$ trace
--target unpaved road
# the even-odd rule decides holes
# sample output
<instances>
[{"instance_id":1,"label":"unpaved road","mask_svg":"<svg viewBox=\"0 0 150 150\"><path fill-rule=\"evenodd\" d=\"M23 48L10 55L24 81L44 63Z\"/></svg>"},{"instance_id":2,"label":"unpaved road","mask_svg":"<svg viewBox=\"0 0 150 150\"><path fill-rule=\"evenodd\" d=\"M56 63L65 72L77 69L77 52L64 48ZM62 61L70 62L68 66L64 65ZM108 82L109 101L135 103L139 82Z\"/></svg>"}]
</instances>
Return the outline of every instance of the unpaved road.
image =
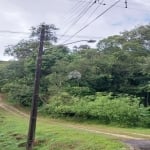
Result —
<instances>
[{"instance_id":1,"label":"unpaved road","mask_svg":"<svg viewBox=\"0 0 150 150\"><path fill-rule=\"evenodd\" d=\"M150 138L150 135L138 134L136 134L137 137L130 136L125 134L119 134L107 132L93 129L88 129L84 127L81 127L73 125L67 125L67 127L69 127L82 130L94 133L107 135L115 137L123 142L129 146L130 150L150 150L150 140L147 140L147 138ZM141 135L146 137L144 138L139 136L142 136Z\"/></svg>"},{"instance_id":2,"label":"unpaved road","mask_svg":"<svg viewBox=\"0 0 150 150\"><path fill-rule=\"evenodd\" d=\"M0 108L1 108L7 111L8 112L9 112L16 115L20 115L26 117L30 117L25 113L24 113L12 106L7 104L2 101L2 97L0 94Z\"/></svg>"},{"instance_id":3,"label":"unpaved road","mask_svg":"<svg viewBox=\"0 0 150 150\"><path fill-rule=\"evenodd\" d=\"M124 140L125 144L126 142L127 144L132 146L133 148L133 150L150 150L150 141L148 140Z\"/></svg>"},{"instance_id":4,"label":"unpaved road","mask_svg":"<svg viewBox=\"0 0 150 150\"><path fill-rule=\"evenodd\" d=\"M93 133L102 134L115 137L125 143L129 146L130 150L150 150L150 140L147 139L150 139L150 135L140 134L136 133L132 133L136 135L136 137L134 136L129 136L127 132L127 134L120 134L112 132L108 132L101 130L97 129L89 128L84 127L84 125L74 125L67 123L58 123L66 127L67 126L69 128L73 128L79 130L81 130ZM15 115L18 115L29 118L29 115L19 110L14 107L9 105L4 102L3 103L2 97L0 94L0 109L3 109Z\"/></svg>"}]
</instances>

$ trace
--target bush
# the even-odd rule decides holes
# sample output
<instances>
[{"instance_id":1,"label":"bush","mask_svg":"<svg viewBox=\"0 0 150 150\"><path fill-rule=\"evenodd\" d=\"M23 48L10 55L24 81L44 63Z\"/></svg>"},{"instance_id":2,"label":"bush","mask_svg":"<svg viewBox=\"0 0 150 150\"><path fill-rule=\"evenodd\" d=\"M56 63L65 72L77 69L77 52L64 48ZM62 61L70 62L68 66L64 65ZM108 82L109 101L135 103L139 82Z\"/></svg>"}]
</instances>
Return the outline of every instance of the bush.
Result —
<instances>
[{"instance_id":1,"label":"bush","mask_svg":"<svg viewBox=\"0 0 150 150\"><path fill-rule=\"evenodd\" d=\"M139 126L148 127L149 129L150 125L150 107L146 108L142 107L144 108L140 108L140 119Z\"/></svg>"},{"instance_id":2,"label":"bush","mask_svg":"<svg viewBox=\"0 0 150 150\"><path fill-rule=\"evenodd\" d=\"M131 127L140 126L150 126L150 120L148 115L143 115L147 113L150 114L150 112L145 110L145 108L139 109L138 104L138 99L133 97L126 96L118 97L112 97L111 94L106 95L105 93L99 93L95 96L95 100L93 96L86 96L81 99L77 98L74 97L66 93L62 93L58 96L52 97L48 104L44 107L42 111L43 111L47 114L54 116L72 117L80 119L83 119L98 120L98 122L106 124L110 124L114 123L121 126L133 126Z\"/></svg>"},{"instance_id":3,"label":"bush","mask_svg":"<svg viewBox=\"0 0 150 150\"><path fill-rule=\"evenodd\" d=\"M132 126L136 126L139 120L139 114L138 105L135 103L134 102L131 106L130 103L130 102L124 98L120 99L118 98L110 100L107 96L102 96L104 97L98 97L95 101L91 102L88 103L89 114L88 115L92 117L90 118L98 119L100 122L108 124L111 123L116 123L120 125Z\"/></svg>"},{"instance_id":4,"label":"bush","mask_svg":"<svg viewBox=\"0 0 150 150\"><path fill-rule=\"evenodd\" d=\"M77 87L72 87L66 88L66 91L70 94L74 96L78 96L81 97L94 94L94 91L92 90L88 87L79 87L75 86Z\"/></svg>"},{"instance_id":5,"label":"bush","mask_svg":"<svg viewBox=\"0 0 150 150\"><path fill-rule=\"evenodd\" d=\"M48 101L48 104L44 105L40 110L40 112L53 116L73 116L71 115L72 113L72 108L71 106L76 102L74 101L78 101L78 99L72 96L68 93L64 92L59 93L57 96L55 96L51 97Z\"/></svg>"},{"instance_id":6,"label":"bush","mask_svg":"<svg viewBox=\"0 0 150 150\"><path fill-rule=\"evenodd\" d=\"M33 93L33 88L25 84L20 84L13 82L15 83L8 83L3 86L2 91L6 93L7 93L8 97L9 100L13 103L22 104L20 105L27 106L31 106L32 99ZM38 103L39 106L43 105L42 104L42 102L39 98Z\"/></svg>"}]
</instances>

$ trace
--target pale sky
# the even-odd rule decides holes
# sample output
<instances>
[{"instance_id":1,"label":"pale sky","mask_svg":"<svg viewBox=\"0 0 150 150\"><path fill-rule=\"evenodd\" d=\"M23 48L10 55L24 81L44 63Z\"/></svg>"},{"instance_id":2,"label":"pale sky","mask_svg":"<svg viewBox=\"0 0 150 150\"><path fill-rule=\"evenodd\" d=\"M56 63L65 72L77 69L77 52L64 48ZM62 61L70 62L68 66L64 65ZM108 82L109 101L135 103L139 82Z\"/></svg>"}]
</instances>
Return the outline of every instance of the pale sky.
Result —
<instances>
[{"instance_id":1,"label":"pale sky","mask_svg":"<svg viewBox=\"0 0 150 150\"><path fill-rule=\"evenodd\" d=\"M75 24L77 17L83 9L88 7L92 4L88 3L95 0L0 0L0 20L1 18L0 25L0 60L7 60L11 58L3 55L5 47L8 45L16 44L18 42L22 39L27 39L28 34L20 34L2 33L1 31L29 32L30 26L36 26L43 22L50 24L55 24L60 30L56 33L59 35L63 35L66 30L71 26L70 30L66 34L66 36L62 37L58 42L58 44L64 42L68 37L67 35L71 36L72 35L79 30L91 20L100 14L105 10L117 0L103 0L106 5L100 5L97 3L90 7L86 14ZM76 36L67 42L88 39L92 39L99 40L110 35L118 34L123 31L132 29L137 26L141 25L150 24L150 0L128 0L128 8L125 8L124 0L121 0L118 4L86 28ZM102 1L102 0L99 0L99 4ZM95 11L93 15L90 14ZM86 44L82 42L81 44Z\"/></svg>"}]
</instances>

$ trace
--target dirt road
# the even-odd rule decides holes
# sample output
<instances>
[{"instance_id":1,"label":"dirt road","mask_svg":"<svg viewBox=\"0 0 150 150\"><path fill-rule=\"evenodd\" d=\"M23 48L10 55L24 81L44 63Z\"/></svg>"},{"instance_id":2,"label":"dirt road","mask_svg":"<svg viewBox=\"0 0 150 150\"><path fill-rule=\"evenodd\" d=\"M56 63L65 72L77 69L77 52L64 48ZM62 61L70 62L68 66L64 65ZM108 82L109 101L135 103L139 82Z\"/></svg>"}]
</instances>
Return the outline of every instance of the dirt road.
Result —
<instances>
[{"instance_id":1,"label":"dirt road","mask_svg":"<svg viewBox=\"0 0 150 150\"><path fill-rule=\"evenodd\" d=\"M5 103L3 100L1 94L0 96L0 108L1 108L11 113L16 115L20 115L25 117L29 117L27 114L20 111L14 107Z\"/></svg>"},{"instance_id":2,"label":"dirt road","mask_svg":"<svg viewBox=\"0 0 150 150\"><path fill-rule=\"evenodd\" d=\"M124 140L125 144L126 142L127 144L132 146L133 150L150 150L150 141L148 140Z\"/></svg>"}]
</instances>

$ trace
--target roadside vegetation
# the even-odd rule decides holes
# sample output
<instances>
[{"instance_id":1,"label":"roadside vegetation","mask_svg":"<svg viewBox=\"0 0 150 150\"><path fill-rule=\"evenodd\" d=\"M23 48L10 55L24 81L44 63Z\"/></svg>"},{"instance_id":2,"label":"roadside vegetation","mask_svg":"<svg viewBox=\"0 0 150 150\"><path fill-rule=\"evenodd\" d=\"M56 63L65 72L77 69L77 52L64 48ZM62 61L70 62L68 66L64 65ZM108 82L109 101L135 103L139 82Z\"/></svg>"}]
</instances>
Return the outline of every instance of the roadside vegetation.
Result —
<instances>
[{"instance_id":1,"label":"roadside vegetation","mask_svg":"<svg viewBox=\"0 0 150 150\"><path fill-rule=\"evenodd\" d=\"M59 118L57 117L66 118L70 118L79 121L86 121L90 120L97 123L104 124L108 124L125 127L135 127L139 126L144 127L150 127L150 115L149 108L145 108L143 107L139 108L138 101L138 99L133 97L125 96L121 95L118 97L113 97L107 93L97 93L93 99L93 96L88 96L82 97L82 99L75 97L73 97L66 93L62 93L59 95L55 96L50 99L48 104L44 105L40 110L41 113L46 114L52 117Z\"/></svg>"}]
</instances>

